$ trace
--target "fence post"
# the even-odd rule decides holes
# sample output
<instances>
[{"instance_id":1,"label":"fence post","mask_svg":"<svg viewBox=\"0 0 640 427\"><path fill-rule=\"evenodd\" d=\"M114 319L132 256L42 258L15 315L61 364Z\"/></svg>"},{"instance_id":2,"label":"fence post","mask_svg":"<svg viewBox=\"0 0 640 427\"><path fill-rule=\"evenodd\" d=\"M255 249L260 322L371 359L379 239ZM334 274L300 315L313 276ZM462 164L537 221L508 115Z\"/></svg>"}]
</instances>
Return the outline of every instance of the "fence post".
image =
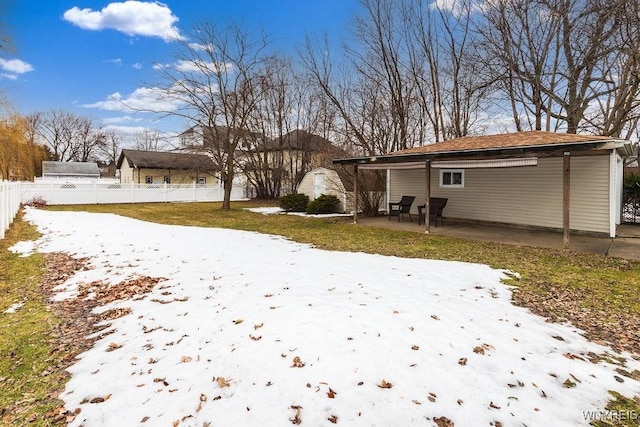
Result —
<instances>
[{"instance_id":1,"label":"fence post","mask_svg":"<svg viewBox=\"0 0 640 427\"><path fill-rule=\"evenodd\" d=\"M4 182L0 182L0 239L4 239L6 231L15 218L20 206L19 199L20 192L19 191L18 183Z\"/></svg>"}]
</instances>

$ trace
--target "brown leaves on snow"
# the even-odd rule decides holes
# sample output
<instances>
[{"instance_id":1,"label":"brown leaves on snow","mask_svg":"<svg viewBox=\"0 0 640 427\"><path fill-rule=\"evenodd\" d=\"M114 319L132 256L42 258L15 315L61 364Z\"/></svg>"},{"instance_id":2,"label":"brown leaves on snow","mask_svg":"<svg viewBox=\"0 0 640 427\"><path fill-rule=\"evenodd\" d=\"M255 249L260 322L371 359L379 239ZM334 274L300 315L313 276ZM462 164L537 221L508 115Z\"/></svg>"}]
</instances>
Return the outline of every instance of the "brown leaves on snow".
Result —
<instances>
[{"instance_id":1,"label":"brown leaves on snow","mask_svg":"<svg viewBox=\"0 0 640 427\"><path fill-rule=\"evenodd\" d=\"M389 382L388 382L384 379L382 379L381 383L377 385L380 388L389 389L393 387L393 384Z\"/></svg>"},{"instance_id":2,"label":"brown leaves on snow","mask_svg":"<svg viewBox=\"0 0 640 427\"><path fill-rule=\"evenodd\" d=\"M221 388L229 387L230 385L230 380L228 380L222 377L217 377L215 380L218 386Z\"/></svg>"},{"instance_id":3,"label":"brown leaves on snow","mask_svg":"<svg viewBox=\"0 0 640 427\"><path fill-rule=\"evenodd\" d=\"M295 356L293 360L293 365L290 367L301 368L305 366L305 363L302 362L299 356Z\"/></svg>"},{"instance_id":4,"label":"brown leaves on snow","mask_svg":"<svg viewBox=\"0 0 640 427\"><path fill-rule=\"evenodd\" d=\"M298 425L302 423L301 414L302 407L298 405L292 405L289 407L295 411L294 417L288 419L291 421L293 425Z\"/></svg>"},{"instance_id":5,"label":"brown leaves on snow","mask_svg":"<svg viewBox=\"0 0 640 427\"><path fill-rule=\"evenodd\" d=\"M455 426L453 422L454 421L452 421L446 417L442 416L443 417L437 417L433 419L437 426L440 427L453 427Z\"/></svg>"}]
</instances>

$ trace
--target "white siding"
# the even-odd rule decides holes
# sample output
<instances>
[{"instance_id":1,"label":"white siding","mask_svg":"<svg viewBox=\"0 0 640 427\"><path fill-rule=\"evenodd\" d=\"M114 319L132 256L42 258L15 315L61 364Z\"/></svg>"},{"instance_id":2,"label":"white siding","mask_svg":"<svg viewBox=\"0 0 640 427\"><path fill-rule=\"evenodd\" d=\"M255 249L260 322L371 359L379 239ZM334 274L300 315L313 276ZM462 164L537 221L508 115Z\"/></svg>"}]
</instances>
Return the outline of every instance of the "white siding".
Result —
<instances>
[{"instance_id":1,"label":"white siding","mask_svg":"<svg viewBox=\"0 0 640 427\"><path fill-rule=\"evenodd\" d=\"M307 195L311 201L315 199L315 185L314 178L315 174L324 174L326 178L325 183L325 187L321 193L323 194L336 196L340 201L339 211L343 212L350 208L351 204L348 198L343 184L336 171L328 168L317 168L306 173L298 187L298 193Z\"/></svg>"},{"instance_id":2,"label":"white siding","mask_svg":"<svg viewBox=\"0 0 640 427\"><path fill-rule=\"evenodd\" d=\"M439 183L439 169L433 168L431 174L431 197L447 197L448 202L444 212L445 217L523 225L562 228L562 158L539 158L538 166L488 169L465 169L465 188L440 188ZM609 156L571 156L571 206L570 227L575 230L609 233ZM416 195L412 211L417 212L417 206L425 203L425 174L423 170L390 170L390 201L398 201L402 195Z\"/></svg>"}]
</instances>

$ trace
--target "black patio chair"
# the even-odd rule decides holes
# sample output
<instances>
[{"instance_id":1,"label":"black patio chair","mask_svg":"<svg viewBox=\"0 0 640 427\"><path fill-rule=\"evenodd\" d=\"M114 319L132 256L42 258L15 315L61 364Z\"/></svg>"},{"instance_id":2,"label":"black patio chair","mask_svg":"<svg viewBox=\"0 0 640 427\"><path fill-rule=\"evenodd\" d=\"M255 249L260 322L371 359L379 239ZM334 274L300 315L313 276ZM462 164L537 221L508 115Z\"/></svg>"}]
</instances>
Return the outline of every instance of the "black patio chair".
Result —
<instances>
[{"instance_id":1,"label":"black patio chair","mask_svg":"<svg viewBox=\"0 0 640 427\"><path fill-rule=\"evenodd\" d=\"M443 218L442 214L448 200L447 198L430 198L430 219L433 219L437 228L437 223L439 217L441 224L443 226ZM426 205L419 205L418 208L418 225L422 224L425 220L425 215Z\"/></svg>"},{"instance_id":2,"label":"black patio chair","mask_svg":"<svg viewBox=\"0 0 640 427\"><path fill-rule=\"evenodd\" d=\"M415 199L415 196L403 196L399 202L390 202L388 211L389 219L390 220L392 216L398 216L398 223L402 217L404 220L404 214L408 214L411 222L412 218L410 211L412 204Z\"/></svg>"}]
</instances>

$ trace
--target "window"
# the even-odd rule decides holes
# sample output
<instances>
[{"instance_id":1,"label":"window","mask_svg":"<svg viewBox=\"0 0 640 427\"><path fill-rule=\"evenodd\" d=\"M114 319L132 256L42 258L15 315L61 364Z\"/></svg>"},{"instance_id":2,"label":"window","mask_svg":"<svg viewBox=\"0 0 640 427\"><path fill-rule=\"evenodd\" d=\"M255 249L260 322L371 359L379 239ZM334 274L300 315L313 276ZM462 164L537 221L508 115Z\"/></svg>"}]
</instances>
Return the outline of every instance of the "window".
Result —
<instances>
[{"instance_id":1,"label":"window","mask_svg":"<svg viewBox=\"0 0 640 427\"><path fill-rule=\"evenodd\" d=\"M153 179L152 176L145 176L145 184L151 184L153 183Z\"/></svg>"},{"instance_id":2,"label":"window","mask_svg":"<svg viewBox=\"0 0 640 427\"><path fill-rule=\"evenodd\" d=\"M198 185L206 185L206 177L198 177L197 182Z\"/></svg>"},{"instance_id":3,"label":"window","mask_svg":"<svg viewBox=\"0 0 640 427\"><path fill-rule=\"evenodd\" d=\"M169 184L170 184L170 177L168 176L164 176L164 183Z\"/></svg>"},{"instance_id":4,"label":"window","mask_svg":"<svg viewBox=\"0 0 640 427\"><path fill-rule=\"evenodd\" d=\"M440 171L440 187L457 188L464 188L464 170L448 170L444 169Z\"/></svg>"}]
</instances>

